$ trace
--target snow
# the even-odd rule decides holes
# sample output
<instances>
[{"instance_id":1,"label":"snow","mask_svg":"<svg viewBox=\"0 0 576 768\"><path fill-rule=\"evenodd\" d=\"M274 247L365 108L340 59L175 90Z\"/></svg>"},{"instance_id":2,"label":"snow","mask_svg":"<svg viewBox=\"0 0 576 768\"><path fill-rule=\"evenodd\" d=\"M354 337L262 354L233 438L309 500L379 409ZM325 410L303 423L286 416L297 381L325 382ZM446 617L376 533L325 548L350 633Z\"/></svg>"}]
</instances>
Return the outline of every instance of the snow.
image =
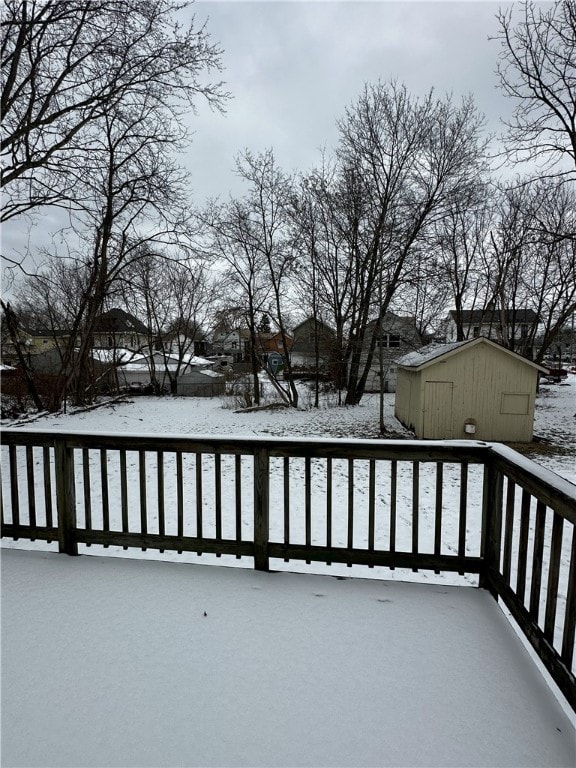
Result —
<instances>
[{"instance_id":1,"label":"snow","mask_svg":"<svg viewBox=\"0 0 576 768\"><path fill-rule=\"evenodd\" d=\"M412 351L401 357L397 362L398 365L409 367L418 367L460 347L470 343L470 340L461 341L442 344L432 344L419 350Z\"/></svg>"},{"instance_id":2,"label":"snow","mask_svg":"<svg viewBox=\"0 0 576 768\"><path fill-rule=\"evenodd\" d=\"M574 733L528 653L491 598L481 590L452 588L451 583L475 584L474 578L362 568L273 561L274 574L254 573L252 560L93 547L82 552L109 556L70 558L50 553L15 551L56 545L2 540L3 765L239 765L575 765ZM43 431L262 438L361 439L378 437L379 395L367 395L359 406L309 408L313 396L302 389L301 408L235 412L230 398L141 397L87 411L43 415L22 427ZM563 477L567 492L574 477L576 376L570 375L566 384L545 386L537 397L535 431L542 441L522 450L538 463ZM453 552L458 538L457 526L448 524L457 515L459 466L445 466L446 487L454 480L454 499L447 496L442 551ZM420 482L422 510L420 537L430 536L425 507L434 500L434 472L421 467ZM385 396L385 422L393 437L413 438L393 417L394 394ZM411 509L411 476L399 467L399 509ZM347 470L334 461L335 519ZM468 489L470 499L482 490L482 470L471 465ZM234 494L223 456L223 509ZM282 540L282 519L271 510L271 538ZM346 516L341 528L334 524L334 545L346 546ZM468 530L479 530L481 510L470 511ZM321 506L323 486L313 478L313 504ZM323 521L313 518L313 541L322 535ZM360 466L355 477L360 495L367 474ZM303 486L301 469L294 467L294 489ZM120 483L110 467L110 498ZM166 510L173 508L170 483L166 481ZM118 510L111 510L111 529L119 529ZM213 498L213 489L205 479L206 498ZM399 583L409 579L429 582L423 585ZM197 565L217 562L220 568ZM398 540L399 550L411 544Z\"/></svg>"},{"instance_id":3,"label":"snow","mask_svg":"<svg viewBox=\"0 0 576 768\"><path fill-rule=\"evenodd\" d=\"M487 592L468 589L219 568L96 557L72 558L49 553L5 551L2 557L2 762L3 766L572 766L576 761L574 730L506 619Z\"/></svg>"}]
</instances>

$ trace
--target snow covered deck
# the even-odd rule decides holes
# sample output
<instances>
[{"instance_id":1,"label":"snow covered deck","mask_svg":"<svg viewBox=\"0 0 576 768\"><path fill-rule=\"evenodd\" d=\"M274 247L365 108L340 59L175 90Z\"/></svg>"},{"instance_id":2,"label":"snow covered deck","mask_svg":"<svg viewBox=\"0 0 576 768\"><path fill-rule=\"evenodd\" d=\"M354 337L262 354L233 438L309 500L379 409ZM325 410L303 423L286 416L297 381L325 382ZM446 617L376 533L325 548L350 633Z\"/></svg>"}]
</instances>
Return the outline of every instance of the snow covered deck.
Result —
<instances>
[{"instance_id":1,"label":"snow covered deck","mask_svg":"<svg viewBox=\"0 0 576 768\"><path fill-rule=\"evenodd\" d=\"M2 550L2 766L574 766L576 759L574 728L510 624L486 590L287 573L267 573L235 568L8 550Z\"/></svg>"}]
</instances>

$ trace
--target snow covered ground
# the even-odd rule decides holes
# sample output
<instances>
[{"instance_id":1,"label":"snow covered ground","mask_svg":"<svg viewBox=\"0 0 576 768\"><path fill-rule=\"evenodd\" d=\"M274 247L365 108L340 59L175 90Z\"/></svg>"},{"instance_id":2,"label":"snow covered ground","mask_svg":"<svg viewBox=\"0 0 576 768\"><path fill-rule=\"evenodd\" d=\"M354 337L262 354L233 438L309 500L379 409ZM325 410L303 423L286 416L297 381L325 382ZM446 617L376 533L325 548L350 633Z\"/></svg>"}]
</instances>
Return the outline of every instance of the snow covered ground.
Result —
<instances>
[{"instance_id":1,"label":"snow covered ground","mask_svg":"<svg viewBox=\"0 0 576 768\"><path fill-rule=\"evenodd\" d=\"M97 557L72 558L49 553L5 551L2 557L2 766L27 766L379 766L574 766L576 755L573 727L505 618L487 592L480 590L255 571Z\"/></svg>"},{"instance_id":2,"label":"snow covered ground","mask_svg":"<svg viewBox=\"0 0 576 768\"><path fill-rule=\"evenodd\" d=\"M301 384L301 408L265 410L254 412L234 412L231 398L138 397L133 400L91 410L42 416L22 426L41 429L134 433L281 436L348 437L379 438L379 395L373 394L365 395L360 404L353 407L333 407L336 395L328 395L318 409L312 408L313 394ZM535 436L543 442L521 447L522 452L571 481L576 482L576 374L570 374L564 383L542 386L536 401ZM394 393L386 393L384 420L391 437L414 437L394 417ZM1 426L13 426L20 423L4 421Z\"/></svg>"},{"instance_id":3,"label":"snow covered ground","mask_svg":"<svg viewBox=\"0 0 576 768\"><path fill-rule=\"evenodd\" d=\"M251 572L252 560L219 559L220 564L245 566L243 570L159 562L128 562L129 557L214 563L212 557L93 548L82 551L117 556L68 558L42 552L17 552L6 549L42 548L40 543L2 541L2 766L351 765L515 765L575 765L574 730L544 684L533 661L493 601L482 591L452 589L447 575L439 586L393 583L390 578L432 581L435 574L315 565L308 569L341 576L337 579L307 574ZM82 412L44 416L22 428L97 432L269 436L378 437L378 396L367 396L356 408L285 409L236 414L220 399L143 397ZM566 478L574 481L576 376L563 385L549 386L538 397L535 432L543 440L521 451ZM386 395L386 424L395 435L411 437L393 417L393 395ZM420 487L423 505L434 492L423 469ZM401 503L410 507L410 482L399 482ZM453 547L458 531L448 525L444 533L446 551ZM272 567L304 571L305 564L274 562ZM456 466L454 500L446 499L446 522L458 496ZM481 481L470 468L469 492L472 496ZM473 534L480 522L472 514L467 522ZM111 490L118 480L110 469ZM365 479L359 471L359 493ZM427 536L424 518L420 535ZM334 536L346 537L335 527Z\"/></svg>"}]
</instances>

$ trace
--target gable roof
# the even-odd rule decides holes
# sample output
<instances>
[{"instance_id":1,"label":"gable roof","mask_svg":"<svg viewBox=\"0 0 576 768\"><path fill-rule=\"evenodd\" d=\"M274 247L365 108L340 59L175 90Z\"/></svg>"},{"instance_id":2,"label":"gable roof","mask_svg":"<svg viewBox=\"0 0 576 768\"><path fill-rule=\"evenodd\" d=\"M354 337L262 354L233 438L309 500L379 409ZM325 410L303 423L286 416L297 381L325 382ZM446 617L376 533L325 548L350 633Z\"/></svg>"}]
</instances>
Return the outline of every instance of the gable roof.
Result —
<instances>
[{"instance_id":1,"label":"gable roof","mask_svg":"<svg viewBox=\"0 0 576 768\"><path fill-rule=\"evenodd\" d=\"M518 309L516 310L508 308L503 310L485 309L475 310L461 310L462 321L467 324L471 323L488 324L493 324L501 322L501 312L503 311L505 320L507 324L532 323L538 320L538 315L531 309ZM449 310L449 316L455 320L457 316L457 310Z\"/></svg>"},{"instance_id":2,"label":"gable roof","mask_svg":"<svg viewBox=\"0 0 576 768\"><path fill-rule=\"evenodd\" d=\"M443 344L432 344L402 356L397 362L397 366L419 370L424 368L440 360L451 357L457 354L465 347L472 347L482 344L495 348L532 367L543 373L548 373L548 369L522 356L483 336L480 336L474 339Z\"/></svg>"},{"instance_id":3,"label":"gable roof","mask_svg":"<svg viewBox=\"0 0 576 768\"><path fill-rule=\"evenodd\" d=\"M95 321L94 332L114 332L118 333L125 332L133 332L141 334L148 334L148 328L137 318L133 315L119 308L114 308L99 315Z\"/></svg>"},{"instance_id":4,"label":"gable roof","mask_svg":"<svg viewBox=\"0 0 576 768\"><path fill-rule=\"evenodd\" d=\"M303 321L294 327L292 332L295 338L299 330L309 325L313 325L315 324L319 332L324 332L331 335L336 334L333 328L322 320L314 318L313 316L309 316Z\"/></svg>"}]
</instances>

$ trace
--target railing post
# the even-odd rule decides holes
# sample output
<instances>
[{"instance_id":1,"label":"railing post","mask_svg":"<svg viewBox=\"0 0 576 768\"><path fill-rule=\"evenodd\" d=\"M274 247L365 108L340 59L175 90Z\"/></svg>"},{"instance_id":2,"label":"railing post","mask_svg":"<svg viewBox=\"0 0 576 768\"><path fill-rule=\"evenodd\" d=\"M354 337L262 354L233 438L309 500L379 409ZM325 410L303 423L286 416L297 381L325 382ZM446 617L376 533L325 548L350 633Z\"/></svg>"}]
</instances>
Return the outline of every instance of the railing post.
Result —
<instances>
[{"instance_id":1,"label":"railing post","mask_svg":"<svg viewBox=\"0 0 576 768\"><path fill-rule=\"evenodd\" d=\"M58 530L59 552L71 555L78 555L78 547L76 537L76 505L73 449L66 445L65 441L54 440L57 507L58 517Z\"/></svg>"},{"instance_id":2,"label":"railing post","mask_svg":"<svg viewBox=\"0 0 576 768\"><path fill-rule=\"evenodd\" d=\"M483 565L479 580L479 587L488 589L494 598L498 599L498 593L491 579L491 574L499 571L501 548L503 475L494 465L490 458L485 464L483 491L482 527L480 555L483 561Z\"/></svg>"},{"instance_id":3,"label":"railing post","mask_svg":"<svg viewBox=\"0 0 576 768\"><path fill-rule=\"evenodd\" d=\"M257 449L254 454L254 569L269 571L268 543L269 537L269 455L267 449Z\"/></svg>"}]
</instances>

